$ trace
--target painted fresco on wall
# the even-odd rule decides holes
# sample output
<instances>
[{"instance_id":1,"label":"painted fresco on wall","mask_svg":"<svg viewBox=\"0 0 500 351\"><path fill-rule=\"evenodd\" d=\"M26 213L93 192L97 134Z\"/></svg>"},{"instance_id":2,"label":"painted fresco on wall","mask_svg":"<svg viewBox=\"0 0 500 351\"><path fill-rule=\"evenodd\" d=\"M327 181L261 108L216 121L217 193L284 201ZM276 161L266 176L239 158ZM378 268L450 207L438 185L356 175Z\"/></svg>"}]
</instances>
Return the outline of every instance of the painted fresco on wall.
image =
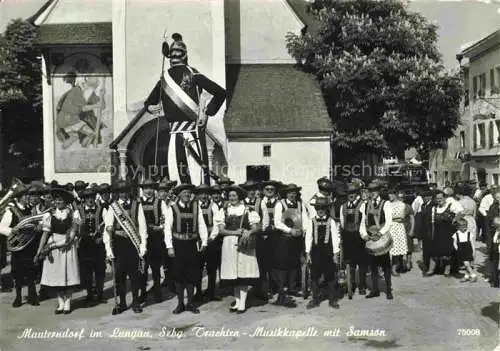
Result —
<instances>
[{"instance_id":1,"label":"painted fresco on wall","mask_svg":"<svg viewBox=\"0 0 500 351\"><path fill-rule=\"evenodd\" d=\"M74 54L67 58L62 66L58 68L52 80L53 98L54 132L54 149L55 173L79 173L108 172L110 167L110 160L109 145L113 139L113 109L112 105L113 97L112 77L107 67L103 65L96 56L82 54Z\"/></svg>"}]
</instances>

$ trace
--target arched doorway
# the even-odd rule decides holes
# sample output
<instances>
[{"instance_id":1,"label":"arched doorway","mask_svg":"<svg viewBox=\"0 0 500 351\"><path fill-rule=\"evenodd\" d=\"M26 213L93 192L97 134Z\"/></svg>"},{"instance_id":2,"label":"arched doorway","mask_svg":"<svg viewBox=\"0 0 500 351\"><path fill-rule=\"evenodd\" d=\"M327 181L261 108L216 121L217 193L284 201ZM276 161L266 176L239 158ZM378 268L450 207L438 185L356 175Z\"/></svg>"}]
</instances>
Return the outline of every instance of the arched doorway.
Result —
<instances>
[{"instance_id":1,"label":"arched doorway","mask_svg":"<svg viewBox=\"0 0 500 351\"><path fill-rule=\"evenodd\" d=\"M162 178L165 177L169 177L167 163L168 165L168 150L170 135L168 130L161 130L158 135L158 146L156 140L156 135L147 143L144 149L142 157L142 165L147 172L148 173Z\"/></svg>"},{"instance_id":2,"label":"arched doorway","mask_svg":"<svg viewBox=\"0 0 500 351\"><path fill-rule=\"evenodd\" d=\"M169 177L167 164L168 160L168 147L170 135L166 118L160 117L160 120L154 119L144 124L134 135L128 145L128 155L135 167L133 173L137 176L133 177L137 179L139 174L148 174L154 177ZM157 146L156 137L158 130L158 147L156 157L156 168L155 165L155 150Z\"/></svg>"}]
</instances>

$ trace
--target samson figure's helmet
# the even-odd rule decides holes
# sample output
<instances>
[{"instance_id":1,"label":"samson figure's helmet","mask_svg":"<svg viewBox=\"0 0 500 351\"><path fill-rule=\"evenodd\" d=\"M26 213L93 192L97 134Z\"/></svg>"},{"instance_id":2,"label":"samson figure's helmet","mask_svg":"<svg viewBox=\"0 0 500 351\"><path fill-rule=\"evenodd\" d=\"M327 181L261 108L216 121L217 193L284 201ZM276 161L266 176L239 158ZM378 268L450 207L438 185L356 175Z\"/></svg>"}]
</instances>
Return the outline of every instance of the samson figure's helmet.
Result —
<instances>
[{"instance_id":1,"label":"samson figure's helmet","mask_svg":"<svg viewBox=\"0 0 500 351\"><path fill-rule=\"evenodd\" d=\"M174 33L172 36L173 42L170 46L165 39L162 45L162 52L165 57L170 59L171 65L187 64L187 49L186 45L183 41L182 36L178 33Z\"/></svg>"}]
</instances>

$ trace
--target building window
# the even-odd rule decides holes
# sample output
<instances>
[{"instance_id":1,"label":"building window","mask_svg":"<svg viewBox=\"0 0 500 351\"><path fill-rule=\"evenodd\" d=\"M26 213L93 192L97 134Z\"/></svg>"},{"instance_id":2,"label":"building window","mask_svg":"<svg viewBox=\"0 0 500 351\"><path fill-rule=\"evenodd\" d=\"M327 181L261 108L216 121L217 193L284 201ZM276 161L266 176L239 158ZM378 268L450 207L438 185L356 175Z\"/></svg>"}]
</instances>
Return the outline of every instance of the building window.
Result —
<instances>
[{"instance_id":1,"label":"building window","mask_svg":"<svg viewBox=\"0 0 500 351\"><path fill-rule=\"evenodd\" d=\"M476 143L475 145L477 149L484 148L486 145L486 140L485 127L484 123L482 123L476 125Z\"/></svg>"},{"instance_id":2,"label":"building window","mask_svg":"<svg viewBox=\"0 0 500 351\"><path fill-rule=\"evenodd\" d=\"M492 95L495 87L495 71L494 69L490 69L490 95Z\"/></svg>"},{"instance_id":3,"label":"building window","mask_svg":"<svg viewBox=\"0 0 500 351\"><path fill-rule=\"evenodd\" d=\"M499 174L492 174L493 182L494 185L499 185Z\"/></svg>"},{"instance_id":4,"label":"building window","mask_svg":"<svg viewBox=\"0 0 500 351\"><path fill-rule=\"evenodd\" d=\"M476 100L478 91L477 76L474 76L473 79L473 100Z\"/></svg>"},{"instance_id":5,"label":"building window","mask_svg":"<svg viewBox=\"0 0 500 351\"><path fill-rule=\"evenodd\" d=\"M479 77L480 85L480 89L478 93L478 95L481 99L482 98L485 96L486 86L486 73L482 73Z\"/></svg>"},{"instance_id":6,"label":"building window","mask_svg":"<svg viewBox=\"0 0 500 351\"><path fill-rule=\"evenodd\" d=\"M489 144L488 144L490 148L494 145L495 142L494 141L495 128L496 128L494 123L492 122L494 121L490 121L488 131L488 138Z\"/></svg>"},{"instance_id":7,"label":"building window","mask_svg":"<svg viewBox=\"0 0 500 351\"><path fill-rule=\"evenodd\" d=\"M460 148L464 148L466 147L465 138L465 131L460 131Z\"/></svg>"},{"instance_id":8,"label":"building window","mask_svg":"<svg viewBox=\"0 0 500 351\"><path fill-rule=\"evenodd\" d=\"M447 186L448 186L449 182L449 173L448 171L444 171L444 185Z\"/></svg>"},{"instance_id":9,"label":"building window","mask_svg":"<svg viewBox=\"0 0 500 351\"><path fill-rule=\"evenodd\" d=\"M256 165L252 166L246 166L246 176L247 180L250 180L258 182L266 181L270 180L270 166L268 165Z\"/></svg>"},{"instance_id":10,"label":"building window","mask_svg":"<svg viewBox=\"0 0 500 351\"><path fill-rule=\"evenodd\" d=\"M263 156L266 157L271 157L271 145L264 145L263 148Z\"/></svg>"}]
</instances>

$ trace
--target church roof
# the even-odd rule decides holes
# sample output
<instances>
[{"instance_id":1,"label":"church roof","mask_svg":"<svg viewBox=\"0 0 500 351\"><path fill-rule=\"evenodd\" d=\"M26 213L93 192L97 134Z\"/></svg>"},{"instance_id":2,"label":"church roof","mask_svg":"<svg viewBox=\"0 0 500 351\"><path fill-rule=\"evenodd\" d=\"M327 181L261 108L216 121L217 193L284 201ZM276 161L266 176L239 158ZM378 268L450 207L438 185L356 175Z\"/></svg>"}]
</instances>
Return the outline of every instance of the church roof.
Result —
<instances>
[{"instance_id":1,"label":"church roof","mask_svg":"<svg viewBox=\"0 0 500 351\"><path fill-rule=\"evenodd\" d=\"M332 129L330 120L321 90L314 76L303 72L292 65L262 64L260 65L227 65L226 73L227 87L227 109L224 119L225 129L230 140L235 138L270 137L275 136L290 137L313 136L324 136L329 135Z\"/></svg>"},{"instance_id":2,"label":"church roof","mask_svg":"<svg viewBox=\"0 0 500 351\"><path fill-rule=\"evenodd\" d=\"M300 0L285 0L301 21L307 28L308 31L313 32L317 30L319 26L319 22L313 15L311 11L309 11L309 6L312 1Z\"/></svg>"}]
</instances>

